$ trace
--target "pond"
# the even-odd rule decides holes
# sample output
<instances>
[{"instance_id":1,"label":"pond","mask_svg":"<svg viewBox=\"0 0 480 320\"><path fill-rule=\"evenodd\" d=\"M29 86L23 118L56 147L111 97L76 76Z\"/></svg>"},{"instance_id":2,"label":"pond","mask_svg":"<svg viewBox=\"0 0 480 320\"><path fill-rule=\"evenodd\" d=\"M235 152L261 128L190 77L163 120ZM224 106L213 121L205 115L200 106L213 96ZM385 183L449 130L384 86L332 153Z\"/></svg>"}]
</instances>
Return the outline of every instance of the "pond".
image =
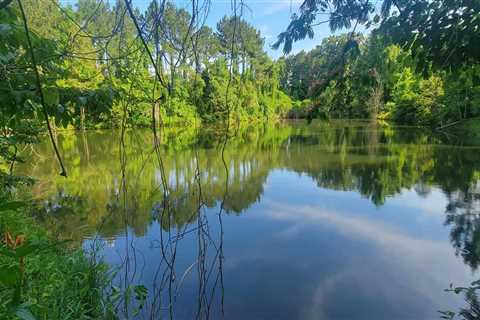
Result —
<instances>
[{"instance_id":1,"label":"pond","mask_svg":"<svg viewBox=\"0 0 480 320\"><path fill-rule=\"evenodd\" d=\"M47 139L30 151L34 161L19 168L37 180L32 193L39 206L35 213L39 221L61 239L71 239L113 267L116 290L132 292L119 298L117 312L121 318L159 319L440 319L439 310L457 310L465 304L462 296L446 291L450 284L467 285L478 278L480 221L480 147L455 135L418 128L389 126L358 121L333 121L308 124L296 122L237 129L227 141L216 129L174 128L164 129L159 136L160 146L155 148L151 130L127 130L121 144L120 130L58 133L58 142L69 174L68 179L58 176L59 170ZM146 292L146 302L140 297Z\"/></svg>"}]
</instances>

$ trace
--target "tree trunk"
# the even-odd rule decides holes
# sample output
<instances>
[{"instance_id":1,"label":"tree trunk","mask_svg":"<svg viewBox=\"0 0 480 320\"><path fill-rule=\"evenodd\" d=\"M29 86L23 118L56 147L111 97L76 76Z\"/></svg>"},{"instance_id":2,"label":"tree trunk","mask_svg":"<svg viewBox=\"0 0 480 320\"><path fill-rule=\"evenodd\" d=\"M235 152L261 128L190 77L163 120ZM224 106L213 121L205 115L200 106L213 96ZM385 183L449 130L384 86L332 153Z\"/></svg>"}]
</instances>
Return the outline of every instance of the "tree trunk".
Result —
<instances>
[{"instance_id":1,"label":"tree trunk","mask_svg":"<svg viewBox=\"0 0 480 320\"><path fill-rule=\"evenodd\" d=\"M170 56L170 78L169 93L172 94L174 88L175 74L174 58L172 53Z\"/></svg>"},{"instance_id":2,"label":"tree trunk","mask_svg":"<svg viewBox=\"0 0 480 320\"><path fill-rule=\"evenodd\" d=\"M85 130L85 108L86 107L82 106L80 108L80 126L82 130Z\"/></svg>"}]
</instances>

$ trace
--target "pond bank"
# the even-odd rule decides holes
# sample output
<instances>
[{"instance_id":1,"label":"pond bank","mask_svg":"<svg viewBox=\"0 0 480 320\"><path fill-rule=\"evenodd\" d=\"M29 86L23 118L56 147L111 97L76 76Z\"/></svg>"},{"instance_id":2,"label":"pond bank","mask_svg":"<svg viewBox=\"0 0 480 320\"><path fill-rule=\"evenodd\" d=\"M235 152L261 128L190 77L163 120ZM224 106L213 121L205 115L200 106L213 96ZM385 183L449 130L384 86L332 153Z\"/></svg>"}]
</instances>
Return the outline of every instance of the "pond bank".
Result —
<instances>
[{"instance_id":1,"label":"pond bank","mask_svg":"<svg viewBox=\"0 0 480 320\"><path fill-rule=\"evenodd\" d=\"M3 319L73 319L71 320L108 318L108 309L104 303L103 292L109 286L108 275L108 267L85 253L82 249L69 247L68 243L57 241L37 224L35 220L28 215L27 203L10 201L3 199L0 203L0 233L3 239L3 244L0 250L0 313Z\"/></svg>"}]
</instances>

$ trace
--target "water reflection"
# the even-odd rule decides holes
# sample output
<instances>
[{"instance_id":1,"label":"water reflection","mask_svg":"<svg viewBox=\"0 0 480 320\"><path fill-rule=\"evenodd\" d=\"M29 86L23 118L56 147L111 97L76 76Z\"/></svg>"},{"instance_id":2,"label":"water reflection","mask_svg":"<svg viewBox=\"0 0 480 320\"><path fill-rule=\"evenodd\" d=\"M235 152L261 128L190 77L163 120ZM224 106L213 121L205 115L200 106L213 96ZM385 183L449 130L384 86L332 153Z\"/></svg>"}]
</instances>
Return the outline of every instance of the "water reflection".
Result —
<instances>
[{"instance_id":1,"label":"water reflection","mask_svg":"<svg viewBox=\"0 0 480 320\"><path fill-rule=\"evenodd\" d=\"M448 193L449 203L446 210L446 219L445 224L451 227L450 237L457 254L461 255L466 263L474 270L477 270L480 260L480 184L476 183L471 186L464 191L456 191Z\"/></svg>"},{"instance_id":2,"label":"water reflection","mask_svg":"<svg viewBox=\"0 0 480 320\"><path fill-rule=\"evenodd\" d=\"M119 133L113 131L61 134L58 139L71 176L67 179L57 177L55 164L46 143L35 148L33 165L21 169L39 180L33 192L39 203L36 215L57 237L73 239L87 247L103 243L101 252L109 263L120 268L118 280L124 290L131 285L145 285L149 294L137 317L156 318L301 319L427 319L439 317L437 311L460 306L463 301L442 291L451 283L469 284L479 264L480 155L478 146L460 144L449 135L437 134L416 128L394 128L358 122L333 122L304 125L299 123L241 129L226 145L224 165L217 130L167 129L162 133L160 152L154 153L152 132L139 130L126 132L122 153L126 160L123 166L119 160ZM118 310L125 317L133 317L135 304L125 303Z\"/></svg>"}]
</instances>

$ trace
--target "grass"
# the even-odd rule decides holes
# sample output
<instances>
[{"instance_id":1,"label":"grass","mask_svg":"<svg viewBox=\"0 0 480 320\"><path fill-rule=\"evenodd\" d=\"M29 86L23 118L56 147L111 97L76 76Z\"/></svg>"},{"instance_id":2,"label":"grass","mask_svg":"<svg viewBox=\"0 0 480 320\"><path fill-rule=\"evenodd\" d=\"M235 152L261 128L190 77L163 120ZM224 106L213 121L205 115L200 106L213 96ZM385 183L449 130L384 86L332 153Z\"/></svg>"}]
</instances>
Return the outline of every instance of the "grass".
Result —
<instances>
[{"instance_id":1,"label":"grass","mask_svg":"<svg viewBox=\"0 0 480 320\"><path fill-rule=\"evenodd\" d=\"M107 268L104 264L96 262L88 257L82 249L69 247L67 243L60 243L52 241L48 234L37 225L33 218L28 215L23 203L15 202L8 202L0 200L0 234L2 238L0 249L0 314L2 319L47 319L51 320L60 319L100 319L115 318L107 314L103 301L104 288L108 288Z\"/></svg>"}]
</instances>

